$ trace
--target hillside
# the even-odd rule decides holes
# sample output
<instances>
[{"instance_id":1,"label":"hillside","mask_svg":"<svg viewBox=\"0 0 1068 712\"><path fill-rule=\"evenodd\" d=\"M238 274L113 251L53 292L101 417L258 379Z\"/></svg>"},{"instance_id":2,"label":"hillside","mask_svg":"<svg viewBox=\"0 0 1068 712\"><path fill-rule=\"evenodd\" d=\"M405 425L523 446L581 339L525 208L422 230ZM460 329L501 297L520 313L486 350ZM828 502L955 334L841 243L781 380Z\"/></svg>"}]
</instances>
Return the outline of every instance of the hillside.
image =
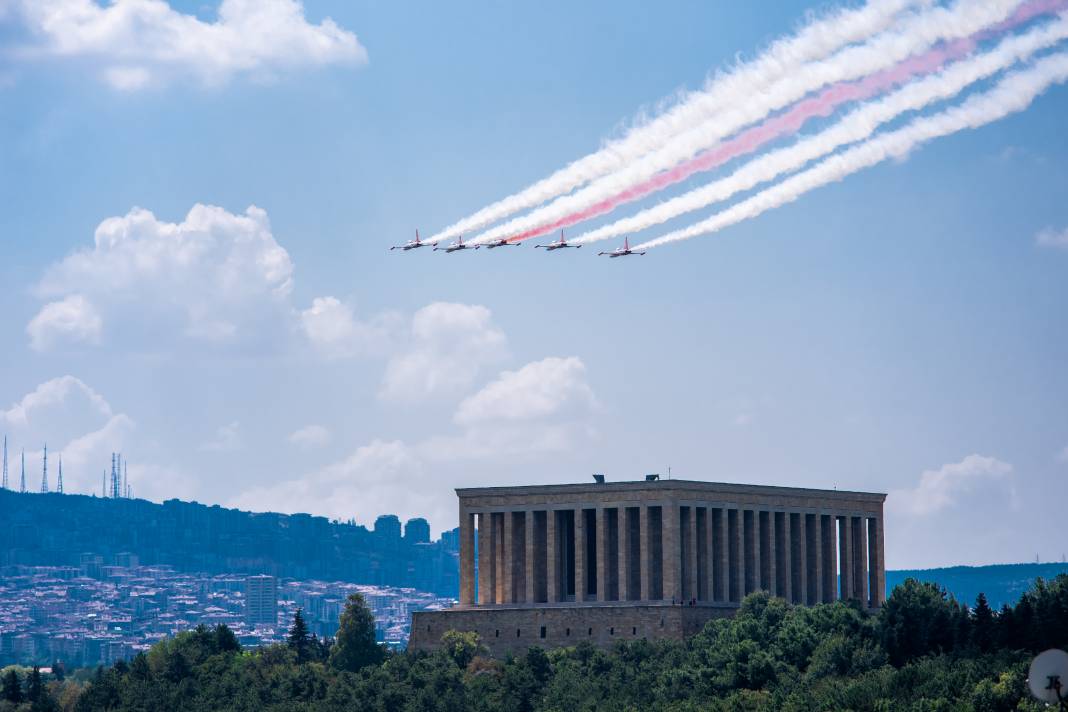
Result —
<instances>
[{"instance_id":1,"label":"hillside","mask_svg":"<svg viewBox=\"0 0 1068 712\"><path fill-rule=\"evenodd\" d=\"M971 567L961 566L919 570L894 570L886 572L886 581L888 592L907 578L915 578L922 581L935 583L943 587L959 601L972 606L979 592L985 593L990 606L997 609L1006 604L1011 604L1018 600L1038 577L1049 580L1062 573L1068 573L1068 563L1022 563Z\"/></svg>"},{"instance_id":2,"label":"hillside","mask_svg":"<svg viewBox=\"0 0 1068 712\"><path fill-rule=\"evenodd\" d=\"M414 543L402 537L399 531L379 532L306 514L253 513L173 499L160 504L138 499L112 499L70 494L22 494L0 489L0 566L20 565L79 566L84 552L101 556L104 565L114 563L116 553L131 552L145 565L164 564L184 572L227 573L267 573L285 577L410 587L454 597L459 587L456 551L442 543Z\"/></svg>"}]
</instances>

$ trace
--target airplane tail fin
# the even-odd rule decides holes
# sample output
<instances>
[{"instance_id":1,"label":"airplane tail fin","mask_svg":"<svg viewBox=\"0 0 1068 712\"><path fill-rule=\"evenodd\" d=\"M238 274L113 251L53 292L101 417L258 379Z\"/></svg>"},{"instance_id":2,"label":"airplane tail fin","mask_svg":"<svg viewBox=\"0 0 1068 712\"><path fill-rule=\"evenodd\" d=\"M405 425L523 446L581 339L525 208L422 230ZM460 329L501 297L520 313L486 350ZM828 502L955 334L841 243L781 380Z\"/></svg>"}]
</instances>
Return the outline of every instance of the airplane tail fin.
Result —
<instances>
[{"instance_id":1,"label":"airplane tail fin","mask_svg":"<svg viewBox=\"0 0 1068 712\"><path fill-rule=\"evenodd\" d=\"M629 250L629 237L625 237L624 248L625 250Z\"/></svg>"},{"instance_id":2,"label":"airplane tail fin","mask_svg":"<svg viewBox=\"0 0 1068 712\"><path fill-rule=\"evenodd\" d=\"M416 243L418 243L420 242L420 238L418 229L415 230L416 239Z\"/></svg>"}]
</instances>

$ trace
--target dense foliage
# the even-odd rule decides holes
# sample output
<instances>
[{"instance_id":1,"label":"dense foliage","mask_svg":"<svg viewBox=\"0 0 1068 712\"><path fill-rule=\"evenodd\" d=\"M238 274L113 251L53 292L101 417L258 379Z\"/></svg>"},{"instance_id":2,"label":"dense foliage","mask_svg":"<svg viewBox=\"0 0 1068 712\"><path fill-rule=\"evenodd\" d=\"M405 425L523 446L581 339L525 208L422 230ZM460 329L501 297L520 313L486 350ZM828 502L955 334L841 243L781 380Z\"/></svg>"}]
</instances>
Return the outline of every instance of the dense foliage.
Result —
<instances>
[{"instance_id":1,"label":"dense foliage","mask_svg":"<svg viewBox=\"0 0 1068 712\"><path fill-rule=\"evenodd\" d=\"M79 679L78 675L43 683L38 672L4 671L0 712L31 710L98 711L321 710L432 711L493 710L577 712L591 710L1039 710L1026 694L1026 668L1034 651L1068 645L1068 574L1047 582L1040 580L1014 606L992 611L982 596L969 609L933 585L910 580L897 587L876 616L844 603L797 608L761 592L748 596L735 618L711 621L701 633L685 643L640 641L618 644L607 652L586 645L549 651L531 647L526 653L503 661L488 659L474 634L448 633L435 654L388 654L373 644L373 621L361 598L350 598L336 642L314 640L297 618L286 644L243 652L227 628L197 629L158 644L147 654Z\"/></svg>"}]
</instances>

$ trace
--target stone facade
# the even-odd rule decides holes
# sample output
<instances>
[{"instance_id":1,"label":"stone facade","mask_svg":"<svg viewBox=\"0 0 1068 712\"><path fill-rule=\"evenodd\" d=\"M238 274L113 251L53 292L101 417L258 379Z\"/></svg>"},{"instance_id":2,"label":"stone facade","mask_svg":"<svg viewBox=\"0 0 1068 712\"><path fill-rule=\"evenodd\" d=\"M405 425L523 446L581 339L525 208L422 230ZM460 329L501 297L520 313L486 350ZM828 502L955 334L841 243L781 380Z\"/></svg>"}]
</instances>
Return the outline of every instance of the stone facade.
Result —
<instances>
[{"instance_id":1,"label":"stone facade","mask_svg":"<svg viewBox=\"0 0 1068 712\"><path fill-rule=\"evenodd\" d=\"M452 610L414 614L410 646L416 649L433 647L446 629L476 630L495 655L537 644L548 646L572 644L584 638L602 645L630 637L675 638L695 632L708 618L731 614L746 594L763 589L800 605L854 598L871 610L882 605L885 586L883 527L883 494L672 480L459 489L460 541L460 602Z\"/></svg>"}]
</instances>

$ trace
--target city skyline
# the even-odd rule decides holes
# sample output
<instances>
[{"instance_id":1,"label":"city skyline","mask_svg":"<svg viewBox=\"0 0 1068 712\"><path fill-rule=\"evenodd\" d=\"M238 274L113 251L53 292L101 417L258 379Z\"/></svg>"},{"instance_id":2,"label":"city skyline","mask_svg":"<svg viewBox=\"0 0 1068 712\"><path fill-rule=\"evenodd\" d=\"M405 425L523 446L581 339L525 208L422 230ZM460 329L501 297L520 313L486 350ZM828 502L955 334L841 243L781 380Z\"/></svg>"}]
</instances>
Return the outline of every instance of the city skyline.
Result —
<instances>
[{"instance_id":1,"label":"city skyline","mask_svg":"<svg viewBox=\"0 0 1068 712\"><path fill-rule=\"evenodd\" d=\"M211 28L243 18L226 4L172 0L153 30L182 39L166 57L120 33L110 39L131 49L121 57L94 43L91 25L113 9L102 5L67 24L51 22L32 2L0 7L5 62L0 67L0 186L10 198L0 222L7 257L0 266L0 320L9 338L0 384L0 432L9 436L9 488L18 489L18 454L25 449L28 492L40 489L45 442L63 461L64 491L99 495L109 453L128 452L135 497L194 500L252 511L304 512L369 525L381 512L428 519L434 534L456 527L454 487L585 482L597 471L618 482L656 472L684 479L887 492L887 567L897 568L1061 559L1058 503L1046 495L1068 475L1068 344L1063 315L1068 296L1067 142L1061 127L1068 91L1053 85L1022 112L931 143L721 232L621 260L594 259L605 244L547 254L529 248L453 254L389 251L420 231L425 239L677 105L682 94L803 27L812 4L798 0L761 9L720 3L619 4L610 14L590 6L404 8L323 1L263 3L274 49ZM630 237L633 246L690 223L672 223ZM209 37L228 44L210 57L189 49ZM965 91L966 99L995 88L1001 73ZM834 125L823 118L802 132L808 138ZM638 211L663 205L655 194L635 204ZM912 111L888 124L895 131L916 117ZM1064 48L1057 40L1038 59Z\"/></svg>"}]
</instances>

